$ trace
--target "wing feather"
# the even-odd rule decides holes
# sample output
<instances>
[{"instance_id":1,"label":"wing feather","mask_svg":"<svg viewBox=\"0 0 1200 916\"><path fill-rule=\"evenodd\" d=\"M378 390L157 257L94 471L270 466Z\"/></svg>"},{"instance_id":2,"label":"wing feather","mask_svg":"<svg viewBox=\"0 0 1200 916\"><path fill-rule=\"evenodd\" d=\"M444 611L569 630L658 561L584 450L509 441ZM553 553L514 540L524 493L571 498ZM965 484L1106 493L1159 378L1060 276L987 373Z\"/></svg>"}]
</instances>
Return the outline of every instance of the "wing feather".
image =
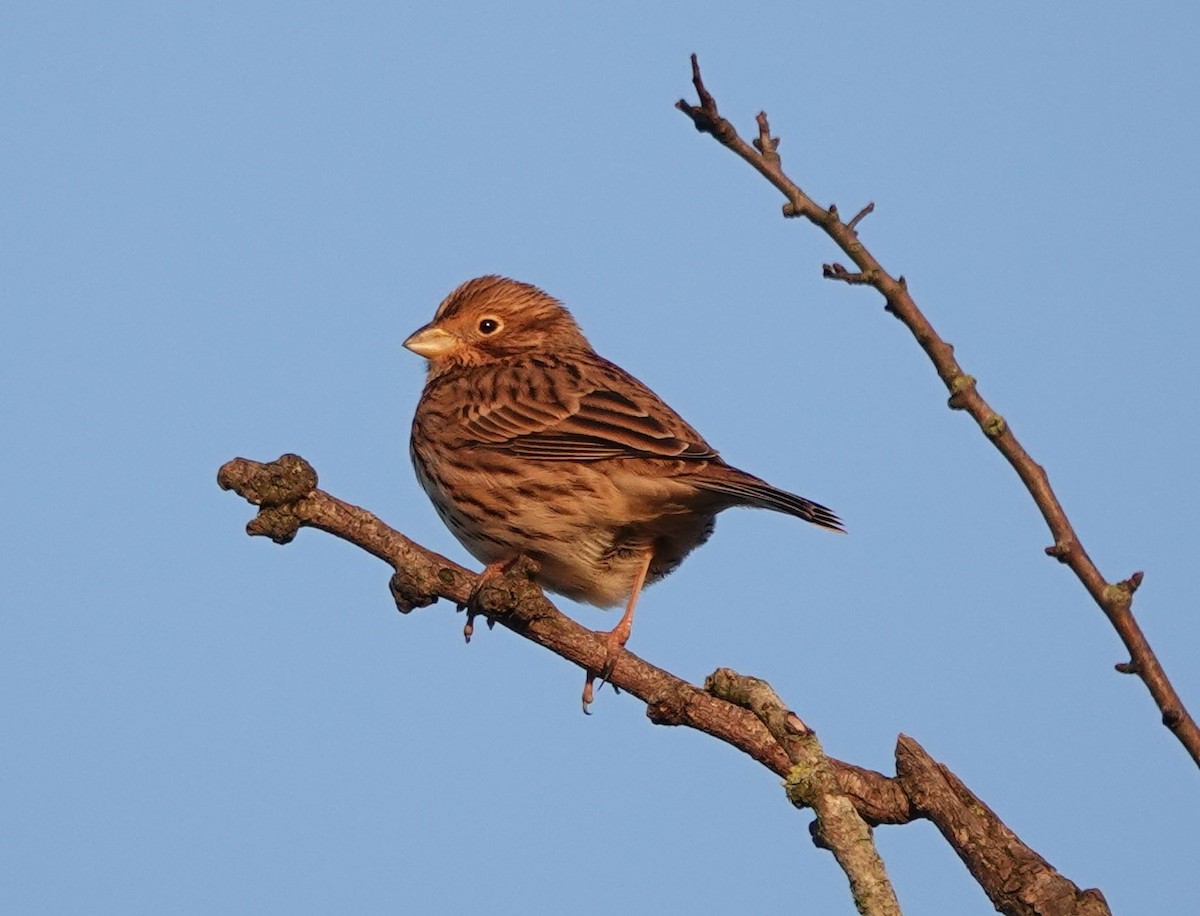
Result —
<instances>
[{"instance_id":1,"label":"wing feather","mask_svg":"<svg viewBox=\"0 0 1200 916\"><path fill-rule=\"evenodd\" d=\"M486 391L474 392L463 419L469 443L504 450L520 456L545 460L594 461L617 458L713 459L718 455L693 428L643 384L614 365L593 354L541 355L513 361L499 370L503 377L490 379Z\"/></svg>"}]
</instances>

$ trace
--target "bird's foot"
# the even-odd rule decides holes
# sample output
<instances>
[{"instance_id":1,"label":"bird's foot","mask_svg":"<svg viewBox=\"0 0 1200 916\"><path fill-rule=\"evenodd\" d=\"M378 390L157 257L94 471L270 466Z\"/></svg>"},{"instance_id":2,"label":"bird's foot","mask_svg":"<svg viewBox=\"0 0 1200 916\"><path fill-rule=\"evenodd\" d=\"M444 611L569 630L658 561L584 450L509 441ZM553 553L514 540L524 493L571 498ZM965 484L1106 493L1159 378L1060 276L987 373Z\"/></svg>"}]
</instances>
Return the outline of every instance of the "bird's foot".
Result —
<instances>
[{"instance_id":1,"label":"bird's foot","mask_svg":"<svg viewBox=\"0 0 1200 916\"><path fill-rule=\"evenodd\" d=\"M600 679L605 682L611 674L623 649L631 634L631 621L623 617L616 627L606 635L606 652L605 661L600 673Z\"/></svg>"},{"instance_id":2,"label":"bird's foot","mask_svg":"<svg viewBox=\"0 0 1200 916\"><path fill-rule=\"evenodd\" d=\"M459 607L466 610L466 621L463 632L465 641L469 643L474 632L474 623L475 617L481 614L479 598L483 589L493 580L506 574L517 560L509 559L494 562L487 564L479 576L469 595L465 604ZM487 621L490 630L495 624L489 617Z\"/></svg>"},{"instance_id":3,"label":"bird's foot","mask_svg":"<svg viewBox=\"0 0 1200 916\"><path fill-rule=\"evenodd\" d=\"M584 714L590 714L589 706L594 701L594 692L604 685L611 675L631 633L631 620L624 616L615 628L604 635L606 652L604 662L599 672L588 670L582 697L582 706ZM613 691L619 692L614 684ZM599 684L594 684L598 678Z\"/></svg>"}]
</instances>

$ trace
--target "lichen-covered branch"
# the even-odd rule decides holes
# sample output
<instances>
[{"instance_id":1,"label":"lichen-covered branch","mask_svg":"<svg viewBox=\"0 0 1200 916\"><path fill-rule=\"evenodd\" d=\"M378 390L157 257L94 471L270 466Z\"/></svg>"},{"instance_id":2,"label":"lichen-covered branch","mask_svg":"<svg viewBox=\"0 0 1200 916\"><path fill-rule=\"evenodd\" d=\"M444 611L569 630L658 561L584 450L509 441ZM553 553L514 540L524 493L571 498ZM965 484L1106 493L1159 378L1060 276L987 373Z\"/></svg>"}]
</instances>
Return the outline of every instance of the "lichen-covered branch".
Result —
<instances>
[{"instance_id":1,"label":"lichen-covered branch","mask_svg":"<svg viewBox=\"0 0 1200 916\"><path fill-rule=\"evenodd\" d=\"M848 877L856 907L865 916L898 916L901 912L895 893L874 843L870 826L861 818L850 799L842 792L830 762L813 730L787 708L767 682L738 674L729 669L717 669L706 681L706 689L715 696L752 711L786 752L793 765L785 783L788 796L797 806L811 808L817 816L815 837L821 845L829 848Z\"/></svg>"},{"instance_id":2,"label":"lichen-covered branch","mask_svg":"<svg viewBox=\"0 0 1200 916\"><path fill-rule=\"evenodd\" d=\"M748 144L720 113L715 99L703 83L695 54L691 56L693 81L700 105L681 100L675 105L691 119L697 130L711 135L762 174L785 198L783 212L786 217L803 217L822 229L858 268L853 271L838 263L824 264L824 276L842 282L872 286L885 298L885 308L907 327L931 361L950 394L949 407L968 413L1017 473L1046 521L1055 542L1045 552L1070 567L1113 626L1130 654L1130 661L1116 665L1119 672L1139 675L1160 710L1164 724L1175 734L1195 762L1200 766L1200 729L1182 702L1133 615L1132 597L1143 577L1140 571L1114 584L1105 579L1087 553L1052 488L1045 470L1031 457L1014 434L1010 423L983 398L974 379L956 361L953 347L941 338L910 295L904 277L889 274L858 238L858 225L874 206L869 204L848 222L842 221L836 206L820 207L783 171L776 137L772 137L766 113L757 115L758 136Z\"/></svg>"}]
</instances>

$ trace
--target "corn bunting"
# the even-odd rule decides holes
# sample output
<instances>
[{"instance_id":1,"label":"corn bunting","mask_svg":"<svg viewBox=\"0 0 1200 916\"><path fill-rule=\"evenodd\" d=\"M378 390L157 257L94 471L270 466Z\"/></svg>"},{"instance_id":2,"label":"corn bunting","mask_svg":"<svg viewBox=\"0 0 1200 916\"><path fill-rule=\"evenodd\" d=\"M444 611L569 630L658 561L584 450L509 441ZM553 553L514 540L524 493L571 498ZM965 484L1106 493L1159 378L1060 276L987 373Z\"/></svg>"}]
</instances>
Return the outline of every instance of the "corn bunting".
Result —
<instances>
[{"instance_id":1,"label":"corn bunting","mask_svg":"<svg viewBox=\"0 0 1200 916\"><path fill-rule=\"evenodd\" d=\"M565 306L533 285L487 275L462 284L440 304L432 321L411 335L403 345L428 360L428 375L412 426L411 454L418 478L445 524L474 557L486 564L485 579L523 555L537 563L537 583L569 598L606 607L626 603L624 615L607 637L607 660L600 677L607 677L630 634L635 605L642 587L665 577L713 533L716 513L734 506L763 508L793 515L827 529L841 530L839 519L826 507L779 489L724 462L697 432L640 381L594 352ZM594 673L589 673L584 692L584 710L591 698Z\"/></svg>"}]
</instances>

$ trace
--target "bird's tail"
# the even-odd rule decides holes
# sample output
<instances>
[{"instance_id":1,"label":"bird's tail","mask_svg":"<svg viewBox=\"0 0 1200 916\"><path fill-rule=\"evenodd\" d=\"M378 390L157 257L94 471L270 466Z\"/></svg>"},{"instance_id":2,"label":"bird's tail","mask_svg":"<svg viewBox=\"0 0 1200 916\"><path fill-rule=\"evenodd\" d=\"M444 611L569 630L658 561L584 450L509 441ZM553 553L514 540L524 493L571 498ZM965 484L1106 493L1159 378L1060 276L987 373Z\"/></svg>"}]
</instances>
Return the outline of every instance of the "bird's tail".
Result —
<instances>
[{"instance_id":1,"label":"bird's tail","mask_svg":"<svg viewBox=\"0 0 1200 916\"><path fill-rule=\"evenodd\" d=\"M767 509L795 516L827 529L844 533L842 522L833 511L824 506L802 497L777 488L751 475L731 467L721 469L733 473L705 476L693 482L701 489L729 497L730 504Z\"/></svg>"}]
</instances>

